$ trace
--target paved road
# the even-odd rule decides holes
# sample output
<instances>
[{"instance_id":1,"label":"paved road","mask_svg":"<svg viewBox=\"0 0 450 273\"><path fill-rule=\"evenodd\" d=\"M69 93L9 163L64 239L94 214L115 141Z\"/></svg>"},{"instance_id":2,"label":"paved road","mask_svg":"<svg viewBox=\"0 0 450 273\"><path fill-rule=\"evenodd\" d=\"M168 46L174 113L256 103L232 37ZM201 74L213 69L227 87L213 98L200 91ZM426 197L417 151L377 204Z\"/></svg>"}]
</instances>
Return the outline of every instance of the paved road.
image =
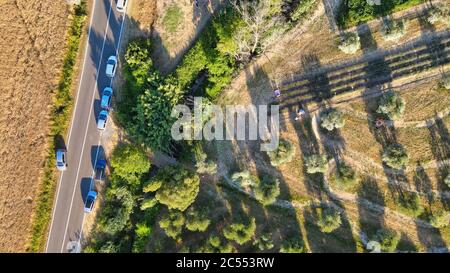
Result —
<instances>
[{"instance_id":1,"label":"paved road","mask_svg":"<svg viewBox=\"0 0 450 273\"><path fill-rule=\"evenodd\" d=\"M83 68L74 112L66 145L68 152L67 156L68 168L62 175L58 183L57 193L53 208L51 224L46 248L46 252L69 252L72 246L79 244L82 236L81 232L84 221L84 203L89 188L93 186L93 167L97 158L102 157L103 151L100 145L102 134L96 127L97 118L100 108L100 94L104 87L112 85L112 81L105 75L105 64L108 57L117 53L123 27L124 15L116 11L115 0L93 0L94 7L89 30L89 38L87 42Z\"/></svg>"}]
</instances>

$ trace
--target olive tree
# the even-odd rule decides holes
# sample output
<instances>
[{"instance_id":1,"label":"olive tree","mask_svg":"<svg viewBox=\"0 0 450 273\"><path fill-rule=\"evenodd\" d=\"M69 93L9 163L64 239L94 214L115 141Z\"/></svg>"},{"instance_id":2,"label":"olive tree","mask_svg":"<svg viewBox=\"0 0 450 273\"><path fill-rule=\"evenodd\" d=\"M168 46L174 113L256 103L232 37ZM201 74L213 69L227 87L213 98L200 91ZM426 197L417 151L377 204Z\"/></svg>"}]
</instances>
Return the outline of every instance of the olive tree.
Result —
<instances>
[{"instance_id":1,"label":"olive tree","mask_svg":"<svg viewBox=\"0 0 450 273\"><path fill-rule=\"evenodd\" d=\"M381 33L383 38L388 41L396 41L398 40L406 34L406 24L405 20L387 20L383 25Z\"/></svg>"},{"instance_id":2,"label":"olive tree","mask_svg":"<svg viewBox=\"0 0 450 273\"><path fill-rule=\"evenodd\" d=\"M255 218L252 218L248 221L247 221L240 219L235 222L230 224L224 228L223 233L225 237L229 240L230 240L234 241L240 245L242 245L251 240L255 233L256 229L256 222Z\"/></svg>"},{"instance_id":3,"label":"olive tree","mask_svg":"<svg viewBox=\"0 0 450 273\"><path fill-rule=\"evenodd\" d=\"M394 120L401 118L405 109L405 101L398 93L392 92L387 92L385 93L384 93L380 101L379 108L378 106L377 113L378 113L386 115L389 119Z\"/></svg>"},{"instance_id":4,"label":"olive tree","mask_svg":"<svg viewBox=\"0 0 450 273\"><path fill-rule=\"evenodd\" d=\"M272 249L274 246L271 233L265 233L255 240L253 244L258 250L263 251Z\"/></svg>"},{"instance_id":5,"label":"olive tree","mask_svg":"<svg viewBox=\"0 0 450 273\"><path fill-rule=\"evenodd\" d=\"M391 229L382 229L378 230L375 236L374 241L380 242L379 243L382 251L385 252L394 252L396 249L401 237L399 232L396 231Z\"/></svg>"},{"instance_id":6,"label":"olive tree","mask_svg":"<svg viewBox=\"0 0 450 273\"><path fill-rule=\"evenodd\" d=\"M195 200L199 192L200 178L196 174L189 171L180 166L166 166L158 171L158 172L154 179L163 181L161 187L156 192L155 197L160 203L166 205L170 209L177 209L184 212Z\"/></svg>"},{"instance_id":7,"label":"olive tree","mask_svg":"<svg viewBox=\"0 0 450 273\"><path fill-rule=\"evenodd\" d=\"M339 166L338 166L335 173L333 174L332 178L338 188L344 190L348 190L355 186L360 180L360 178L356 173L350 166L343 164Z\"/></svg>"},{"instance_id":8,"label":"olive tree","mask_svg":"<svg viewBox=\"0 0 450 273\"><path fill-rule=\"evenodd\" d=\"M340 213L337 210L330 207L317 207L319 208L315 208L316 219L316 223L322 232L326 233L330 233L332 232L341 226L342 222Z\"/></svg>"},{"instance_id":9,"label":"olive tree","mask_svg":"<svg viewBox=\"0 0 450 273\"><path fill-rule=\"evenodd\" d=\"M315 154L317 155L313 155L306 157L305 158L305 165L307 168L307 173L311 174L316 173L325 173L327 169L328 163L327 159L325 155L321 155Z\"/></svg>"},{"instance_id":10,"label":"olive tree","mask_svg":"<svg viewBox=\"0 0 450 273\"><path fill-rule=\"evenodd\" d=\"M186 216L186 228L191 231L200 231L202 232L206 230L210 224L210 219L208 218L208 214L206 209L196 210L192 207L187 211Z\"/></svg>"},{"instance_id":11,"label":"olive tree","mask_svg":"<svg viewBox=\"0 0 450 273\"><path fill-rule=\"evenodd\" d=\"M303 238L300 236L295 236L293 237L283 241L280 248L280 252L283 253L305 253L306 251L305 244L304 246Z\"/></svg>"},{"instance_id":12,"label":"olive tree","mask_svg":"<svg viewBox=\"0 0 450 273\"><path fill-rule=\"evenodd\" d=\"M344 127L345 123L345 120L342 113L337 110L333 109L326 112L322 113L321 118L321 127L329 131L333 131L334 129L338 129Z\"/></svg>"},{"instance_id":13,"label":"olive tree","mask_svg":"<svg viewBox=\"0 0 450 273\"><path fill-rule=\"evenodd\" d=\"M286 140L280 140L278 147L275 150L266 152L268 155L272 166L278 166L283 164L284 163L292 161L295 155L295 148L292 144L292 143Z\"/></svg>"},{"instance_id":14,"label":"olive tree","mask_svg":"<svg viewBox=\"0 0 450 273\"><path fill-rule=\"evenodd\" d=\"M340 50L347 54L353 54L357 52L361 47L360 38L357 33L353 32L346 32L342 34L339 46L338 47Z\"/></svg>"},{"instance_id":15,"label":"olive tree","mask_svg":"<svg viewBox=\"0 0 450 273\"><path fill-rule=\"evenodd\" d=\"M450 217L450 212L448 212L444 210L440 210L440 211L432 213L432 214L430 217L430 223L433 227L437 228L441 228L445 227L449 225Z\"/></svg>"},{"instance_id":16,"label":"olive tree","mask_svg":"<svg viewBox=\"0 0 450 273\"><path fill-rule=\"evenodd\" d=\"M409 161L409 158L406 150L402 145L398 144L392 144L387 147L383 153L382 158L383 162L388 166L394 169L400 170L405 168Z\"/></svg>"},{"instance_id":17,"label":"olive tree","mask_svg":"<svg viewBox=\"0 0 450 273\"><path fill-rule=\"evenodd\" d=\"M259 178L253 175L247 170L244 171L232 173L231 179L235 184L240 186L242 187L246 187L255 185L259 183Z\"/></svg>"},{"instance_id":18,"label":"olive tree","mask_svg":"<svg viewBox=\"0 0 450 273\"><path fill-rule=\"evenodd\" d=\"M255 197L261 204L265 205L269 205L275 202L279 194L280 194L279 181L278 179L274 179L270 177L266 176L264 176L262 180L252 186L253 192Z\"/></svg>"},{"instance_id":19,"label":"olive tree","mask_svg":"<svg viewBox=\"0 0 450 273\"><path fill-rule=\"evenodd\" d=\"M232 244L228 241L218 236L214 235L212 235L205 241L203 245L198 248L196 252L205 253L232 253L234 250Z\"/></svg>"}]
</instances>

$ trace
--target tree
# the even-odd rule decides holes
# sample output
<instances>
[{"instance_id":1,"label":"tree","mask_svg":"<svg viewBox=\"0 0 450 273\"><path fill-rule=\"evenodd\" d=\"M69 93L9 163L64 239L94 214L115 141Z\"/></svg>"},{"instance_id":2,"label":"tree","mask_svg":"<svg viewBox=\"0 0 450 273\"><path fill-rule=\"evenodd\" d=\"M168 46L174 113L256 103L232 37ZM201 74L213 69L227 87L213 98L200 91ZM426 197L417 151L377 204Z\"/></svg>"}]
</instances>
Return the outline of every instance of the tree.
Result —
<instances>
[{"instance_id":1,"label":"tree","mask_svg":"<svg viewBox=\"0 0 450 273\"><path fill-rule=\"evenodd\" d=\"M112 241L107 241L102 245L98 251L98 253L118 253L120 249L120 246L116 244Z\"/></svg>"},{"instance_id":2,"label":"tree","mask_svg":"<svg viewBox=\"0 0 450 273\"><path fill-rule=\"evenodd\" d=\"M338 166L335 173L332 178L339 189L346 190L348 190L355 186L360 180L360 178L356 173L350 166L343 164L339 166Z\"/></svg>"},{"instance_id":3,"label":"tree","mask_svg":"<svg viewBox=\"0 0 450 273\"><path fill-rule=\"evenodd\" d=\"M144 222L145 223L137 223L134 231L135 235L134 244L133 242L132 251L134 253L138 253L142 252L145 248L145 246L152 232L152 228L149 226Z\"/></svg>"},{"instance_id":4,"label":"tree","mask_svg":"<svg viewBox=\"0 0 450 273\"><path fill-rule=\"evenodd\" d=\"M202 150L204 149L198 148L195 153L196 163L197 172L201 174L208 174L213 175L217 173L217 164L211 160L207 160L207 154Z\"/></svg>"},{"instance_id":5,"label":"tree","mask_svg":"<svg viewBox=\"0 0 450 273\"><path fill-rule=\"evenodd\" d=\"M385 92L380 100L380 104L377 110L377 113L383 114L387 116L389 119L394 120L401 118L405 109L405 101L398 93L392 92Z\"/></svg>"},{"instance_id":6,"label":"tree","mask_svg":"<svg viewBox=\"0 0 450 273\"><path fill-rule=\"evenodd\" d=\"M156 198L152 197L153 198L148 198L143 201L140 207L141 210L146 210L152 208L156 205L158 204L158 200Z\"/></svg>"},{"instance_id":7,"label":"tree","mask_svg":"<svg viewBox=\"0 0 450 273\"><path fill-rule=\"evenodd\" d=\"M185 218L182 212L175 210L171 210L166 214L164 214L159 222L160 227L165 231L168 236L176 240L178 240L185 222Z\"/></svg>"},{"instance_id":8,"label":"tree","mask_svg":"<svg viewBox=\"0 0 450 273\"><path fill-rule=\"evenodd\" d=\"M191 231L198 231L202 232L206 230L210 224L210 219L208 218L208 214L206 210L206 209L199 210L195 210L192 206L188 211L186 217L186 228Z\"/></svg>"},{"instance_id":9,"label":"tree","mask_svg":"<svg viewBox=\"0 0 450 273\"><path fill-rule=\"evenodd\" d=\"M259 178L253 175L247 170L240 172L234 172L231 178L232 182L242 187L246 187L255 185L259 183Z\"/></svg>"},{"instance_id":10,"label":"tree","mask_svg":"<svg viewBox=\"0 0 450 273\"><path fill-rule=\"evenodd\" d=\"M446 23L444 24L450 25L450 11L448 7L449 6L441 5L437 5L435 6L429 10L429 13L428 22L432 24L435 24L439 22Z\"/></svg>"},{"instance_id":11,"label":"tree","mask_svg":"<svg viewBox=\"0 0 450 273\"><path fill-rule=\"evenodd\" d=\"M199 192L200 178L195 174L187 170L180 166L166 166L158 171L158 172L154 179L162 181L162 186L156 191L156 198L160 203L165 205L172 209L177 209L184 212L195 200Z\"/></svg>"},{"instance_id":12,"label":"tree","mask_svg":"<svg viewBox=\"0 0 450 273\"><path fill-rule=\"evenodd\" d=\"M423 213L424 209L421 205L421 201L419 196L417 193L413 192L402 192L404 193L400 193L396 196L395 201L398 205L398 210L402 213L408 215L412 217L417 217Z\"/></svg>"},{"instance_id":13,"label":"tree","mask_svg":"<svg viewBox=\"0 0 450 273\"><path fill-rule=\"evenodd\" d=\"M377 231L377 232L374 240L380 243L381 250L384 252L393 252L395 251L400 240L400 235L397 231L390 229L381 229Z\"/></svg>"},{"instance_id":14,"label":"tree","mask_svg":"<svg viewBox=\"0 0 450 273\"><path fill-rule=\"evenodd\" d=\"M229 240L230 240L234 241L240 245L242 245L251 240L251 239L254 235L256 228L256 223L255 218L251 218L250 221L243 221L242 219L228 225L228 226L224 228L223 233L225 237Z\"/></svg>"},{"instance_id":15,"label":"tree","mask_svg":"<svg viewBox=\"0 0 450 273\"><path fill-rule=\"evenodd\" d=\"M283 241L281 246L280 248L280 252L283 253L305 253L306 251L303 240L304 239L300 236L295 236L293 237Z\"/></svg>"},{"instance_id":16,"label":"tree","mask_svg":"<svg viewBox=\"0 0 450 273\"><path fill-rule=\"evenodd\" d=\"M246 1L230 0L232 6L240 16L242 23L242 27L239 27L234 36L237 49L235 56L237 60L244 61L249 59L256 54L264 52L271 43L280 37L284 30L281 26L280 21L281 7L279 10L272 0Z\"/></svg>"},{"instance_id":17,"label":"tree","mask_svg":"<svg viewBox=\"0 0 450 273\"><path fill-rule=\"evenodd\" d=\"M409 161L409 156L408 158L407 152L405 148L399 144L390 144L385 150L382 156L382 159L385 164L390 167L394 169L400 170L405 168Z\"/></svg>"},{"instance_id":18,"label":"tree","mask_svg":"<svg viewBox=\"0 0 450 273\"><path fill-rule=\"evenodd\" d=\"M122 186L117 188L112 188L108 190L106 196L106 200L109 200L101 216L100 221L100 230L110 235L114 235L123 230L126 226L128 222L135 203L134 199L132 195L127 188Z\"/></svg>"},{"instance_id":19,"label":"tree","mask_svg":"<svg viewBox=\"0 0 450 273\"><path fill-rule=\"evenodd\" d=\"M255 240L253 245L256 246L259 251L263 251L272 249L274 246L271 233L263 233L259 238Z\"/></svg>"},{"instance_id":20,"label":"tree","mask_svg":"<svg viewBox=\"0 0 450 273\"><path fill-rule=\"evenodd\" d=\"M360 42L360 38L357 33L351 32L345 32L344 34L343 32L338 48L342 51L347 54L353 54L357 52L360 48L361 46Z\"/></svg>"},{"instance_id":21,"label":"tree","mask_svg":"<svg viewBox=\"0 0 450 273\"><path fill-rule=\"evenodd\" d=\"M275 150L267 152L272 166L278 166L288 162L292 161L295 155L295 148L292 144L292 143L286 140L280 140L278 147Z\"/></svg>"},{"instance_id":22,"label":"tree","mask_svg":"<svg viewBox=\"0 0 450 273\"><path fill-rule=\"evenodd\" d=\"M445 227L449 225L450 217L450 213L444 210L439 210L441 211L435 212L430 216L430 223L433 227L437 228L441 228Z\"/></svg>"},{"instance_id":23,"label":"tree","mask_svg":"<svg viewBox=\"0 0 450 273\"><path fill-rule=\"evenodd\" d=\"M449 174L445 177L444 182L448 187L450 187L450 174Z\"/></svg>"},{"instance_id":24,"label":"tree","mask_svg":"<svg viewBox=\"0 0 450 273\"><path fill-rule=\"evenodd\" d=\"M144 184L143 191L144 193L155 192L162 186L163 181L155 178L152 178Z\"/></svg>"},{"instance_id":25,"label":"tree","mask_svg":"<svg viewBox=\"0 0 450 273\"><path fill-rule=\"evenodd\" d=\"M207 239L204 244L204 245L200 246L196 252L205 253L232 253L234 249L231 243L218 236L214 235L213 235Z\"/></svg>"},{"instance_id":26,"label":"tree","mask_svg":"<svg viewBox=\"0 0 450 273\"><path fill-rule=\"evenodd\" d=\"M340 227L340 226L342 222L340 214L337 210L330 207L319 207L315 209L316 217L316 222L321 231L325 233L330 233Z\"/></svg>"},{"instance_id":27,"label":"tree","mask_svg":"<svg viewBox=\"0 0 450 273\"><path fill-rule=\"evenodd\" d=\"M151 165L149 160L146 154L140 149L133 145L125 144L126 145L121 145L114 149L111 159L111 165L113 169L114 174L119 176L129 182L134 182L138 180L143 174L148 172Z\"/></svg>"},{"instance_id":28,"label":"tree","mask_svg":"<svg viewBox=\"0 0 450 273\"><path fill-rule=\"evenodd\" d=\"M279 184L279 180L277 179L273 179L267 176L264 176L262 180L258 183L253 185L252 187L254 194L255 198L262 204L265 205L263 206L269 205L275 202L280 193Z\"/></svg>"},{"instance_id":29,"label":"tree","mask_svg":"<svg viewBox=\"0 0 450 273\"><path fill-rule=\"evenodd\" d=\"M332 109L322 114L321 119L321 127L330 131L344 127L345 123L345 121L342 113L334 109Z\"/></svg>"},{"instance_id":30,"label":"tree","mask_svg":"<svg viewBox=\"0 0 450 273\"><path fill-rule=\"evenodd\" d=\"M327 169L328 163L327 159L325 155L310 155L312 156L305 157L305 165L307 168L307 173L311 174L316 173L325 173Z\"/></svg>"},{"instance_id":31,"label":"tree","mask_svg":"<svg viewBox=\"0 0 450 273\"><path fill-rule=\"evenodd\" d=\"M403 20L388 20L383 24L382 31L382 35L385 40L390 41L396 41L402 37L406 34L406 22Z\"/></svg>"}]
</instances>

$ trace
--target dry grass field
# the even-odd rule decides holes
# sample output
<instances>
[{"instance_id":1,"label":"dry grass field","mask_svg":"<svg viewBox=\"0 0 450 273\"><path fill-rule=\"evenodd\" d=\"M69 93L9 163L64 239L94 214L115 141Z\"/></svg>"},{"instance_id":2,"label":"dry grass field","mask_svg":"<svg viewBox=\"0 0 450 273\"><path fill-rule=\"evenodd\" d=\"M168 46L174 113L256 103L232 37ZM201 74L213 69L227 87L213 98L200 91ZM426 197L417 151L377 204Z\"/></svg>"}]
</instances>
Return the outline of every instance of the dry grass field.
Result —
<instances>
[{"instance_id":1,"label":"dry grass field","mask_svg":"<svg viewBox=\"0 0 450 273\"><path fill-rule=\"evenodd\" d=\"M69 19L69 8L65 1L15 0L0 0L0 76L0 204L0 252L24 252L29 234L32 212L39 182L40 173L44 162L49 109L52 92L56 89L62 57L65 49L65 36Z\"/></svg>"}]
</instances>

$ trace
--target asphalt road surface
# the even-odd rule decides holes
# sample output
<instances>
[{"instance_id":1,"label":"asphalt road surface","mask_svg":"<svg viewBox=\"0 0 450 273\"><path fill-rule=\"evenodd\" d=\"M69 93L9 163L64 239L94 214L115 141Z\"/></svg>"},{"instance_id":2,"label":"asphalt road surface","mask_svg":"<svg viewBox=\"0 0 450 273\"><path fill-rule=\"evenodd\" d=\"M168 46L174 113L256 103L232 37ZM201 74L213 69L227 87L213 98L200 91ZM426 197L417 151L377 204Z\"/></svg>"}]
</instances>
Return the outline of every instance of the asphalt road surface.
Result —
<instances>
[{"instance_id":1,"label":"asphalt road surface","mask_svg":"<svg viewBox=\"0 0 450 273\"><path fill-rule=\"evenodd\" d=\"M101 92L104 88L112 85L112 80L105 75L106 62L109 56L117 54L123 28L124 14L116 11L116 0L93 0L94 8L89 27L89 33L76 102L71 124L66 142L68 168L62 174L58 183L56 197L53 207L52 218L45 252L57 253L64 252L78 252L81 239L85 215L84 210L85 199L90 188L94 187L93 174L96 160L104 156L101 144L102 132L97 129L97 117L100 110L100 100Z\"/></svg>"}]
</instances>

